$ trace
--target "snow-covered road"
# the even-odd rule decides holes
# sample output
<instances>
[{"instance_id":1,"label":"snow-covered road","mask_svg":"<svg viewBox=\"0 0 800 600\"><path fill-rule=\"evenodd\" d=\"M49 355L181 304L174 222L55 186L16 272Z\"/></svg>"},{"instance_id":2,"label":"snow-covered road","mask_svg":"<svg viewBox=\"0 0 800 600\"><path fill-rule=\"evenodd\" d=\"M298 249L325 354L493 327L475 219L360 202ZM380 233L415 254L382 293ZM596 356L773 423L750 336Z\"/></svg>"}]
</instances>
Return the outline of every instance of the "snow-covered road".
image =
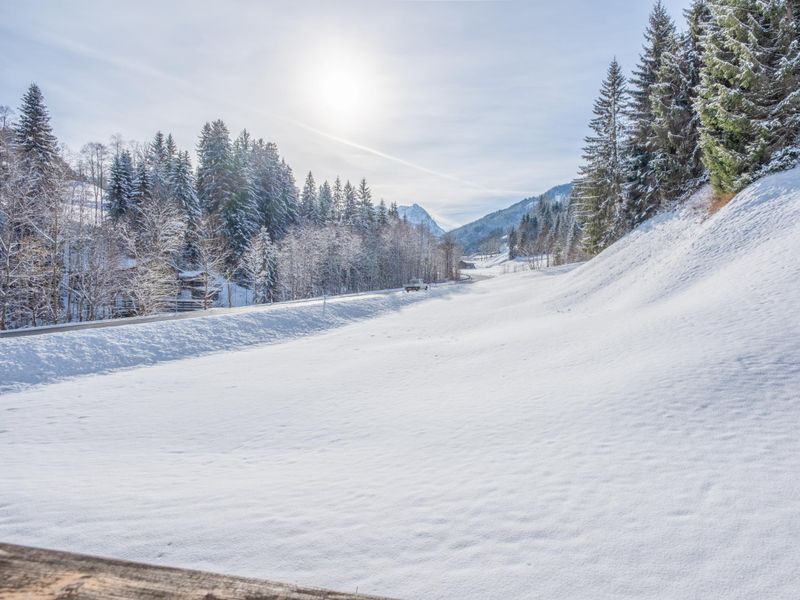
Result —
<instances>
[{"instance_id":1,"label":"snow-covered road","mask_svg":"<svg viewBox=\"0 0 800 600\"><path fill-rule=\"evenodd\" d=\"M572 271L508 274L354 323L281 344L259 346L56 383L0 395L0 538L6 541L407 598L481 600L518 598L611 599L796 599L800 594L800 434L800 175L797 171L767 179L708 220L691 208L657 219L590 263Z\"/></svg>"}]
</instances>

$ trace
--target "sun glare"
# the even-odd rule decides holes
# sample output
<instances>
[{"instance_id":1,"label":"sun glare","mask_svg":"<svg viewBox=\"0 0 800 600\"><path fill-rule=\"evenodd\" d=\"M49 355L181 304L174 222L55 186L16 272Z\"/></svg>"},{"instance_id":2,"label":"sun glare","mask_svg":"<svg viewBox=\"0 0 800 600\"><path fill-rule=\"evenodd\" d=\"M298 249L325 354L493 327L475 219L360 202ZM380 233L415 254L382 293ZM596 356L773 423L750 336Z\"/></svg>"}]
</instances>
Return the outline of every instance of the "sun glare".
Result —
<instances>
[{"instance_id":1,"label":"sun glare","mask_svg":"<svg viewBox=\"0 0 800 600\"><path fill-rule=\"evenodd\" d=\"M377 93L377 82L374 70L366 59L334 47L320 53L312 68L307 70L309 78L305 86L307 97L305 103L314 119L322 126L342 131L349 131L359 129L375 116L378 110Z\"/></svg>"}]
</instances>

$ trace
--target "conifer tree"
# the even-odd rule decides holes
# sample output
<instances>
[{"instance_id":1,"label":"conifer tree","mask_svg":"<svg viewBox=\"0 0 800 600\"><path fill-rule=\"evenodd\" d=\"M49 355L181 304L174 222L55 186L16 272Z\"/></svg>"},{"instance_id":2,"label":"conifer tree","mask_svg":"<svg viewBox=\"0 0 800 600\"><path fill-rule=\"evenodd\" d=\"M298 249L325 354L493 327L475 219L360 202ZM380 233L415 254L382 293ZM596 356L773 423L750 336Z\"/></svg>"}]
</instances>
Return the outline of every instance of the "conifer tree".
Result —
<instances>
[{"instance_id":1,"label":"conifer tree","mask_svg":"<svg viewBox=\"0 0 800 600\"><path fill-rule=\"evenodd\" d=\"M338 175L333 186L333 214L334 220L339 221L343 220L345 200L343 187L340 178Z\"/></svg>"},{"instance_id":2,"label":"conifer tree","mask_svg":"<svg viewBox=\"0 0 800 600\"><path fill-rule=\"evenodd\" d=\"M304 223L313 223L317 222L317 187L312 172L308 172L301 196L299 210L299 216Z\"/></svg>"},{"instance_id":3,"label":"conifer tree","mask_svg":"<svg viewBox=\"0 0 800 600\"><path fill-rule=\"evenodd\" d=\"M356 219L359 226L367 228L373 222L375 217L372 197L372 193L365 178L362 178L357 193L358 202Z\"/></svg>"},{"instance_id":4,"label":"conifer tree","mask_svg":"<svg viewBox=\"0 0 800 600\"><path fill-rule=\"evenodd\" d=\"M233 192L231 165L232 157L229 131L223 121L217 120L210 124L206 123L203 128L198 146L197 193L204 211L210 214L217 214L223 206L229 202L230 197Z\"/></svg>"},{"instance_id":5,"label":"conifer tree","mask_svg":"<svg viewBox=\"0 0 800 600\"><path fill-rule=\"evenodd\" d=\"M659 202L657 178L652 164L655 135L653 131L654 112L652 104L652 96L653 86L657 84L663 55L676 49L677 43L675 25L661 1L657 1L651 13L645 35L645 43L639 64L634 71L630 84L630 100L629 109L630 131L627 144L626 153L628 176L626 207L626 214L629 226L633 227L650 217L658 207Z\"/></svg>"},{"instance_id":6,"label":"conifer tree","mask_svg":"<svg viewBox=\"0 0 800 600\"><path fill-rule=\"evenodd\" d=\"M651 102L653 114L652 131L651 165L657 187L651 204L652 208L678 200L696 187L704 172L699 141L699 118L693 106L697 74L692 59L692 47L688 36L681 36L681 43L663 55L661 67L658 73L659 81L652 86Z\"/></svg>"},{"instance_id":7,"label":"conifer tree","mask_svg":"<svg viewBox=\"0 0 800 600\"><path fill-rule=\"evenodd\" d=\"M277 281L277 251L271 240L266 227L262 227L252 240L243 258L244 270L250 282L254 296L252 301L258 305L274 301Z\"/></svg>"},{"instance_id":8,"label":"conifer tree","mask_svg":"<svg viewBox=\"0 0 800 600\"><path fill-rule=\"evenodd\" d=\"M594 107L594 117L590 124L593 133L586 138L583 157L584 162L575 185L575 194L580 206L580 216L585 234L586 250L592 254L596 254L620 237L624 231L625 167L623 163L623 137L625 128L624 117L627 91L625 78L615 58L610 65Z\"/></svg>"},{"instance_id":9,"label":"conifer tree","mask_svg":"<svg viewBox=\"0 0 800 600\"><path fill-rule=\"evenodd\" d=\"M175 166L172 172L170 181L173 192L174 198L183 213L190 222L199 218L201 214L201 209L199 200L196 193L190 157L188 152L177 153L175 161Z\"/></svg>"},{"instance_id":10,"label":"conifer tree","mask_svg":"<svg viewBox=\"0 0 800 600\"><path fill-rule=\"evenodd\" d=\"M358 201L356 191L348 179L343 189L344 203L342 221L349 225L353 225L356 223L358 214Z\"/></svg>"},{"instance_id":11,"label":"conifer tree","mask_svg":"<svg viewBox=\"0 0 800 600\"><path fill-rule=\"evenodd\" d=\"M320 223L327 223L333 221L333 193L330 185L328 181L325 181L319 188L317 197L318 207L318 218Z\"/></svg>"},{"instance_id":12,"label":"conifer tree","mask_svg":"<svg viewBox=\"0 0 800 600\"><path fill-rule=\"evenodd\" d=\"M388 224L388 213L386 204L383 198L380 201L376 210L376 220L378 224L382 227Z\"/></svg>"},{"instance_id":13,"label":"conifer tree","mask_svg":"<svg viewBox=\"0 0 800 600\"><path fill-rule=\"evenodd\" d=\"M57 166L58 154L57 140L53 133L50 123L50 117L40 89L36 84L31 84L22 100L22 104L19 110L19 119L15 129L15 147L25 166L35 180L34 189L47 184Z\"/></svg>"},{"instance_id":14,"label":"conifer tree","mask_svg":"<svg viewBox=\"0 0 800 600\"><path fill-rule=\"evenodd\" d=\"M797 24L785 0L709 0L712 20L704 41L705 54L697 105L701 121L701 142L704 162L709 171L714 189L719 193L736 193L755 178L769 171L788 167L796 163L798 158L798 134L800 130L800 53Z\"/></svg>"},{"instance_id":15,"label":"conifer tree","mask_svg":"<svg viewBox=\"0 0 800 600\"><path fill-rule=\"evenodd\" d=\"M241 256L258 227L257 205L250 185L251 169L252 142L248 132L244 129L235 141L230 154L228 192L223 202L220 206L220 212L229 248L235 257Z\"/></svg>"},{"instance_id":16,"label":"conifer tree","mask_svg":"<svg viewBox=\"0 0 800 600\"><path fill-rule=\"evenodd\" d=\"M131 208L137 209L134 212L142 210L143 206L149 202L152 198L152 189L150 172L144 159L140 159L136 166L134 175L131 199Z\"/></svg>"},{"instance_id":17,"label":"conifer tree","mask_svg":"<svg viewBox=\"0 0 800 600\"><path fill-rule=\"evenodd\" d=\"M108 203L108 213L111 218L117 220L128 215L134 194L134 177L132 159L129 151L125 150L114 156L109 176L109 186L106 198Z\"/></svg>"}]
</instances>

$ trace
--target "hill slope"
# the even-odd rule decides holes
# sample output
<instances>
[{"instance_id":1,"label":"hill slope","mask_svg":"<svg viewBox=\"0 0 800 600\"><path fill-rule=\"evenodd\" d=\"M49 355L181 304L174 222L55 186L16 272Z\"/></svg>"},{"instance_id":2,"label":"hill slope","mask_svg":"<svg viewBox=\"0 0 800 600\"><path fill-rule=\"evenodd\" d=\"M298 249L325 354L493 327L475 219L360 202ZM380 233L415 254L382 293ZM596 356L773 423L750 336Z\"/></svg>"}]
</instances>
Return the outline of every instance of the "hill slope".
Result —
<instances>
[{"instance_id":1,"label":"hill slope","mask_svg":"<svg viewBox=\"0 0 800 600\"><path fill-rule=\"evenodd\" d=\"M800 170L761 180L709 218L701 194L683 209L657 217L583 266L499 276L325 333L296 340L52 384L0 396L0 506L0 539L21 543L408 598L483 600L518 598L633 600L796 598L800 502L800 404ZM55 352L41 354L51 367L66 359L85 331L63 335ZM102 350L83 359L104 361ZM0 369L8 358L0 341Z\"/></svg>"},{"instance_id":2,"label":"hill slope","mask_svg":"<svg viewBox=\"0 0 800 600\"><path fill-rule=\"evenodd\" d=\"M473 222L455 229L451 232L457 242L461 244L467 253L478 251L478 245L489 236L498 233L505 235L511 227L517 225L523 216L532 210L542 198L562 201L568 198L572 189L572 184L565 184L553 188L541 195L525 199L509 207L485 216Z\"/></svg>"}]
</instances>

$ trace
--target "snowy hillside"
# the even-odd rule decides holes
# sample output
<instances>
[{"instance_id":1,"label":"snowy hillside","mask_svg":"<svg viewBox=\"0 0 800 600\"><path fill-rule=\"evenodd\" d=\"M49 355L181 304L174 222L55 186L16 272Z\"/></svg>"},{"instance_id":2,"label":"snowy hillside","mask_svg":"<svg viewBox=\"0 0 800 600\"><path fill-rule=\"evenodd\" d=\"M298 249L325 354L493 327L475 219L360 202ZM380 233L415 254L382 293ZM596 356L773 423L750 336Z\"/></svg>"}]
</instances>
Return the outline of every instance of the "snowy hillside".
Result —
<instances>
[{"instance_id":1,"label":"snowy hillside","mask_svg":"<svg viewBox=\"0 0 800 600\"><path fill-rule=\"evenodd\" d=\"M505 235L512 226L518 225L522 217L533 209L542 198L557 201L563 201L569 198L572 188L572 184L565 184L553 188L541 195L525 199L505 209L487 215L473 222L455 229L451 232L457 242L461 244L467 253L477 252L479 244L488 237L495 234Z\"/></svg>"},{"instance_id":2,"label":"snowy hillside","mask_svg":"<svg viewBox=\"0 0 800 600\"><path fill-rule=\"evenodd\" d=\"M654 219L588 263L576 268L503 275L466 285L283 344L269 344L43 385L0 395L0 538L6 541L414 599L507 600L511 598L670 600L681 598L795 600L798 596L800 473L800 169L761 180L711 217L703 193L681 210ZM92 332L75 332L37 355L36 369L58 372ZM108 331L107 352L142 351L119 327ZM17 347L0 338L0 379L15 369ZM299 315L294 326L315 328L314 321ZM173 343L165 334L149 343L167 348ZM106 367L100 354L83 358ZM198 344L211 331L198 327ZM271 327L267 320L247 327Z\"/></svg>"},{"instance_id":3,"label":"snowy hillside","mask_svg":"<svg viewBox=\"0 0 800 600\"><path fill-rule=\"evenodd\" d=\"M398 212L401 218L407 219L410 223L424 225L433 235L442 236L445 232L424 208L415 203L410 206L398 206Z\"/></svg>"}]
</instances>

